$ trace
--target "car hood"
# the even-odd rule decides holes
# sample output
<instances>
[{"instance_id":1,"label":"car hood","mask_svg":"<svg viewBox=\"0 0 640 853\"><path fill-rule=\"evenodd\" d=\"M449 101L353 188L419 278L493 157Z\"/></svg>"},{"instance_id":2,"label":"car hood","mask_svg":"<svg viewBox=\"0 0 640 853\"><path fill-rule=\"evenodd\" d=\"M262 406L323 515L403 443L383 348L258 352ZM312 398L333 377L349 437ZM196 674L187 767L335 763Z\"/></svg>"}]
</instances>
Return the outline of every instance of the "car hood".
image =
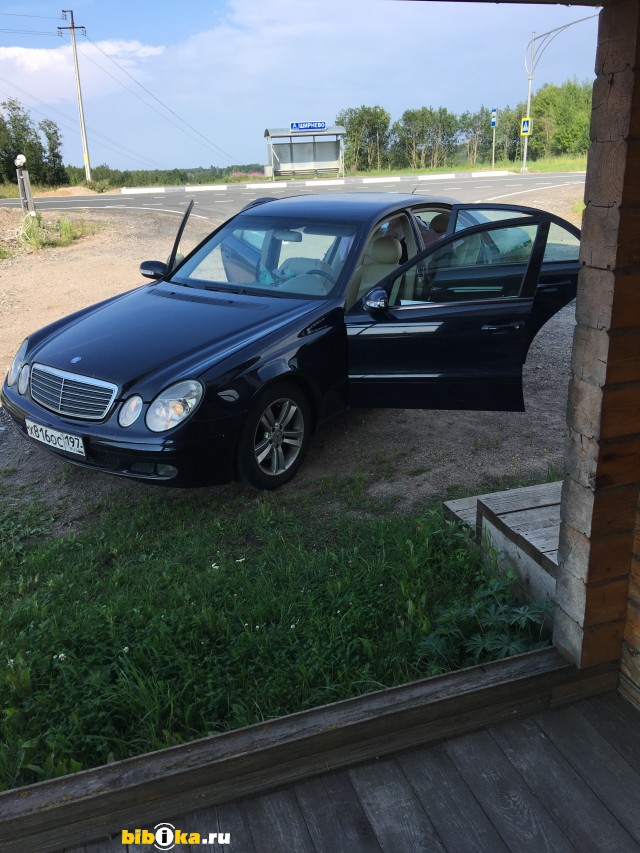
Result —
<instances>
[{"instance_id":1,"label":"car hood","mask_svg":"<svg viewBox=\"0 0 640 853\"><path fill-rule=\"evenodd\" d=\"M125 392L145 378L155 376L161 382L199 374L243 347L317 311L318 301L230 294L192 290L166 283L137 289L93 308L80 316L76 315L37 345L30 357L33 361L71 372L105 380L116 384Z\"/></svg>"}]
</instances>

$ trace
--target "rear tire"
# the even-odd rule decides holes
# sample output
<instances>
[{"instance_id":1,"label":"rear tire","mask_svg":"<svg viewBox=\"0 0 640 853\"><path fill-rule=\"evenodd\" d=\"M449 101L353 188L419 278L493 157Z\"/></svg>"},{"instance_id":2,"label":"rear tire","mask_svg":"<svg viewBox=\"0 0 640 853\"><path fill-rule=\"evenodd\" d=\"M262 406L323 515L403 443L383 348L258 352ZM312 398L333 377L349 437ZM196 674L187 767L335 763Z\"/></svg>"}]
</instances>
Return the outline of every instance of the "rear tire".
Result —
<instances>
[{"instance_id":1,"label":"rear tire","mask_svg":"<svg viewBox=\"0 0 640 853\"><path fill-rule=\"evenodd\" d=\"M236 465L239 477L246 484L261 490L273 490L292 479L300 467L306 454L311 432L311 411L306 395L294 384L284 382L264 389L256 396L244 422L238 444Z\"/></svg>"}]
</instances>

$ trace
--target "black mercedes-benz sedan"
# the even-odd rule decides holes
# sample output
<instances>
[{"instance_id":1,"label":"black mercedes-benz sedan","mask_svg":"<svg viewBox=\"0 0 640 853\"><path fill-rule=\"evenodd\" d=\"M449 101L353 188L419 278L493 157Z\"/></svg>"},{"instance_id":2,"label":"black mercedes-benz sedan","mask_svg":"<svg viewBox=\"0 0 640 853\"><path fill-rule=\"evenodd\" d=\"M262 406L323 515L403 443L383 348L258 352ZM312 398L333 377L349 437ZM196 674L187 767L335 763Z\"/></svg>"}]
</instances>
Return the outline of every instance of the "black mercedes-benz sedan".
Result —
<instances>
[{"instance_id":1,"label":"black mercedes-benz sedan","mask_svg":"<svg viewBox=\"0 0 640 853\"><path fill-rule=\"evenodd\" d=\"M274 489L289 480L302 464L310 437L320 424L348 406L496 410L523 410L522 371L529 346L540 327L575 296L579 262L579 231L570 223L541 210L507 205L467 205L443 198L387 193L349 193L256 200L212 233L184 258L178 250L184 222L168 261L145 261L140 268L148 283L59 320L29 336L19 348L2 388L2 404L24 435L71 462L118 475L172 485L213 484L238 479L259 489Z\"/></svg>"}]
</instances>

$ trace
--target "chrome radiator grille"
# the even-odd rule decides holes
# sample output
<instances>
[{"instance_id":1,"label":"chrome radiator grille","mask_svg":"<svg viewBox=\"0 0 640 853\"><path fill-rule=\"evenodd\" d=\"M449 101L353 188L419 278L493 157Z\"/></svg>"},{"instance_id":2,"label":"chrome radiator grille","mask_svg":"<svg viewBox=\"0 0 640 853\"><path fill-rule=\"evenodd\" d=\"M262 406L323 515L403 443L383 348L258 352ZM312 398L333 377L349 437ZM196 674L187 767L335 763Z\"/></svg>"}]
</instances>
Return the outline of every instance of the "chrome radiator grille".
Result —
<instances>
[{"instance_id":1,"label":"chrome radiator grille","mask_svg":"<svg viewBox=\"0 0 640 853\"><path fill-rule=\"evenodd\" d=\"M70 373L35 363L31 368L30 385L32 399L44 407L60 414L83 419L99 420L105 417L115 398L117 391L117 386L110 383L84 376Z\"/></svg>"}]
</instances>

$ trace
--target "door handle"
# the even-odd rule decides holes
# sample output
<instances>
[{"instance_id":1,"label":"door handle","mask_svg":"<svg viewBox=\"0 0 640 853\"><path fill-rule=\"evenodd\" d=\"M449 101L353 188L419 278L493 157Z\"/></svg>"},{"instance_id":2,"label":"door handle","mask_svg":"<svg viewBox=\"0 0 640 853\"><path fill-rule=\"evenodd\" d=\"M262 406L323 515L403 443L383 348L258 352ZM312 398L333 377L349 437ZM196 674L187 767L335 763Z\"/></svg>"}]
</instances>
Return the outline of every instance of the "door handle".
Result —
<instances>
[{"instance_id":1,"label":"door handle","mask_svg":"<svg viewBox=\"0 0 640 853\"><path fill-rule=\"evenodd\" d=\"M511 323L500 325L492 325L488 324L481 327L482 331L492 334L499 333L507 333L513 331L520 331L524 326L524 321L516 321Z\"/></svg>"}]
</instances>

